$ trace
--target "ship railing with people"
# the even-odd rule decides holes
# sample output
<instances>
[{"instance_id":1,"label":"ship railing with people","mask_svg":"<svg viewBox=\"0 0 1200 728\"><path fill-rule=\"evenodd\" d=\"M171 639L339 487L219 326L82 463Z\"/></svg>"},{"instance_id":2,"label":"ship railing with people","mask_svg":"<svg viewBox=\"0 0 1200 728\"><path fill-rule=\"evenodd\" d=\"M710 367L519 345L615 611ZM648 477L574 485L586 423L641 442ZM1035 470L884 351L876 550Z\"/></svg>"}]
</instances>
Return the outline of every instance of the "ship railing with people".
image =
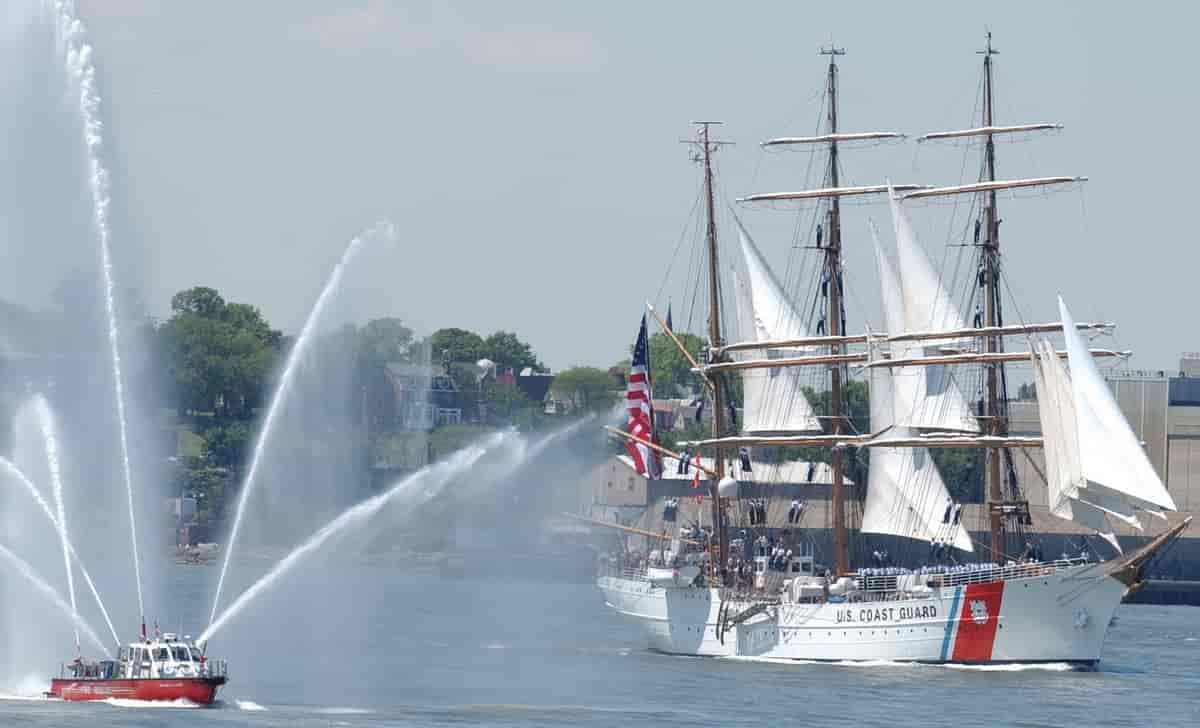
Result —
<instances>
[{"instance_id":1,"label":"ship railing with people","mask_svg":"<svg viewBox=\"0 0 1200 728\"><path fill-rule=\"evenodd\" d=\"M989 563L967 564L948 567L937 567L913 570L893 567L885 568L863 569L851 576L859 582L859 591L883 593L901 591L916 585L938 588L943 588L1035 577L1051 574L1064 569L1089 563L1088 558L1076 557L1044 562L1025 562L1003 566Z\"/></svg>"}]
</instances>

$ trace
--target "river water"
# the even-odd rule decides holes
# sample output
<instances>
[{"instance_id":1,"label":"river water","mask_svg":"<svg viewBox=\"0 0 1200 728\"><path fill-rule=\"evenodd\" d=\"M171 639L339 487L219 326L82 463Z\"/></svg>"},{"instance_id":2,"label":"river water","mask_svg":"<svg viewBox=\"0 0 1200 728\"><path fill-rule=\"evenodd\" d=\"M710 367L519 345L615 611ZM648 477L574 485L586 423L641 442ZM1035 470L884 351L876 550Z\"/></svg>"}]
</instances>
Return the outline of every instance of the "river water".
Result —
<instances>
[{"instance_id":1,"label":"river water","mask_svg":"<svg viewBox=\"0 0 1200 728\"><path fill-rule=\"evenodd\" d=\"M212 654L229 658L231 679L216 707L65 703L25 698L41 678L31 678L0 700L0 726L287 726L571 725L576 726L680 725L1061 726L1200 725L1200 612L1191 607L1122 606L1097 672L1076 672L1061 666L980 669L896 664L853 665L783 664L665 656L644 650L637 627L606 611L599 592L590 585L511 580L446 578L380 563L337 567L292 587L213 639ZM183 623L200 625L207 615L215 569L182 565L170 571L170 592Z\"/></svg>"}]
</instances>

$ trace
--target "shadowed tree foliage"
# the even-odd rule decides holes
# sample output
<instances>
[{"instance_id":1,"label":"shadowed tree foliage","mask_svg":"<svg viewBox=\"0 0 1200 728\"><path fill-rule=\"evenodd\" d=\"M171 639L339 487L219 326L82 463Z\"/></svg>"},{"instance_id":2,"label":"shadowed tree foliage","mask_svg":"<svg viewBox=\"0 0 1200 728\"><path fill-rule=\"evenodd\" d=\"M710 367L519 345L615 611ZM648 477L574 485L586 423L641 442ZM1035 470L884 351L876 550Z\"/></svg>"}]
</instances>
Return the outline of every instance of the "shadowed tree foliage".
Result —
<instances>
[{"instance_id":1,"label":"shadowed tree foliage","mask_svg":"<svg viewBox=\"0 0 1200 728\"><path fill-rule=\"evenodd\" d=\"M487 337L484 341L484 356L494 362L501 367L510 367L517 371L529 366L536 371L545 371L545 367L537 358L530 345L520 340L514 332L498 331Z\"/></svg>"},{"instance_id":2,"label":"shadowed tree foliage","mask_svg":"<svg viewBox=\"0 0 1200 728\"><path fill-rule=\"evenodd\" d=\"M585 366L578 366L564 370L556 375L551 390L557 399L571 402L576 409L592 412L606 412L615 405L617 398L617 385L613 375L606 370Z\"/></svg>"},{"instance_id":3,"label":"shadowed tree foliage","mask_svg":"<svg viewBox=\"0 0 1200 728\"><path fill-rule=\"evenodd\" d=\"M700 386L698 376L691 371L692 365L666 333L659 332L649 336L649 350L651 370L654 392L657 397L675 397L684 395ZM698 360L703 341L699 336L687 333L676 333L677 337L691 355Z\"/></svg>"},{"instance_id":4,"label":"shadowed tree foliage","mask_svg":"<svg viewBox=\"0 0 1200 728\"><path fill-rule=\"evenodd\" d=\"M211 427L204 431L204 454L214 464L238 472L250 449L252 433L248 423L244 421L233 421L228 423Z\"/></svg>"},{"instance_id":5,"label":"shadowed tree foliage","mask_svg":"<svg viewBox=\"0 0 1200 728\"><path fill-rule=\"evenodd\" d=\"M428 342L432 360L435 364L464 362L473 364L484 357L486 349L484 339L474 332L458 328L444 328L436 331L429 337Z\"/></svg>"},{"instance_id":6,"label":"shadowed tree foliage","mask_svg":"<svg viewBox=\"0 0 1200 728\"><path fill-rule=\"evenodd\" d=\"M511 383L503 382L497 382L488 387L485 394L488 407L490 421L503 422L511 421L515 414L534 405L520 388Z\"/></svg>"}]
</instances>

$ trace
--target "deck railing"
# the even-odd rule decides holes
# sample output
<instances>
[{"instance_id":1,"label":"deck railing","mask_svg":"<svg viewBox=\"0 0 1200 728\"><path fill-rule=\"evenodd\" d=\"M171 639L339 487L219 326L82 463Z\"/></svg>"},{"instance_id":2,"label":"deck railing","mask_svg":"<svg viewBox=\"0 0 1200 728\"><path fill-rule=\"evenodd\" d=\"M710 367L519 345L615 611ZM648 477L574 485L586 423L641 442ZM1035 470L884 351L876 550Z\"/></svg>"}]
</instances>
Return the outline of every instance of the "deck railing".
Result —
<instances>
[{"instance_id":1,"label":"deck railing","mask_svg":"<svg viewBox=\"0 0 1200 728\"><path fill-rule=\"evenodd\" d=\"M200 675L204 677L227 677L227 664L226 660L220 659L207 659L203 664Z\"/></svg>"},{"instance_id":2,"label":"deck railing","mask_svg":"<svg viewBox=\"0 0 1200 728\"><path fill-rule=\"evenodd\" d=\"M981 564L974 567L958 567L941 571L914 572L886 575L867 575L860 573L856 575L863 592L892 592L898 590L901 580L915 579L915 584L927 585L934 588L944 588L1041 576L1051 574L1064 569L1088 563L1085 558L1068 558L1047 562L1032 562L1004 566Z\"/></svg>"},{"instance_id":3,"label":"deck railing","mask_svg":"<svg viewBox=\"0 0 1200 728\"><path fill-rule=\"evenodd\" d=\"M125 677L122 664L116 661L104 660L105 661L60 664L60 677L64 679L94 680L121 679ZM209 659L199 665L195 675L199 677L227 677L227 660L217 660ZM134 677L150 677L151 671L145 670ZM189 676L182 673L180 676ZM188 665L193 663L183 663Z\"/></svg>"}]
</instances>

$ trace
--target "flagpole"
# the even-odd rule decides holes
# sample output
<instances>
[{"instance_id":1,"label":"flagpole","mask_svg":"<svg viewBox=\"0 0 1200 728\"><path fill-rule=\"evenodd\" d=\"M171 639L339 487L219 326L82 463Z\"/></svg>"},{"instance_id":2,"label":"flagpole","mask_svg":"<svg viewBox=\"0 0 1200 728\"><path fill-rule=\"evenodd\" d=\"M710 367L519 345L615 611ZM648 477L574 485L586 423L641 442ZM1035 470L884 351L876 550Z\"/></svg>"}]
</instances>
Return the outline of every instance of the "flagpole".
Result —
<instances>
[{"instance_id":1,"label":"flagpole","mask_svg":"<svg viewBox=\"0 0 1200 728\"><path fill-rule=\"evenodd\" d=\"M652 304L647 302L647 307L664 332L677 347L682 354L692 366L693 371L697 371L701 374L701 378L704 383L709 389L713 389L713 384L697 361L690 353L667 324L662 319Z\"/></svg>"},{"instance_id":2,"label":"flagpole","mask_svg":"<svg viewBox=\"0 0 1200 728\"><path fill-rule=\"evenodd\" d=\"M611 426L606 426L603 428L611 434L619 437L645 446L661 454L669 456L681 461L685 459L682 454L675 452L656 443L644 439L632 434ZM716 472L697 463L693 463L694 467L712 477L716 477Z\"/></svg>"}]
</instances>

